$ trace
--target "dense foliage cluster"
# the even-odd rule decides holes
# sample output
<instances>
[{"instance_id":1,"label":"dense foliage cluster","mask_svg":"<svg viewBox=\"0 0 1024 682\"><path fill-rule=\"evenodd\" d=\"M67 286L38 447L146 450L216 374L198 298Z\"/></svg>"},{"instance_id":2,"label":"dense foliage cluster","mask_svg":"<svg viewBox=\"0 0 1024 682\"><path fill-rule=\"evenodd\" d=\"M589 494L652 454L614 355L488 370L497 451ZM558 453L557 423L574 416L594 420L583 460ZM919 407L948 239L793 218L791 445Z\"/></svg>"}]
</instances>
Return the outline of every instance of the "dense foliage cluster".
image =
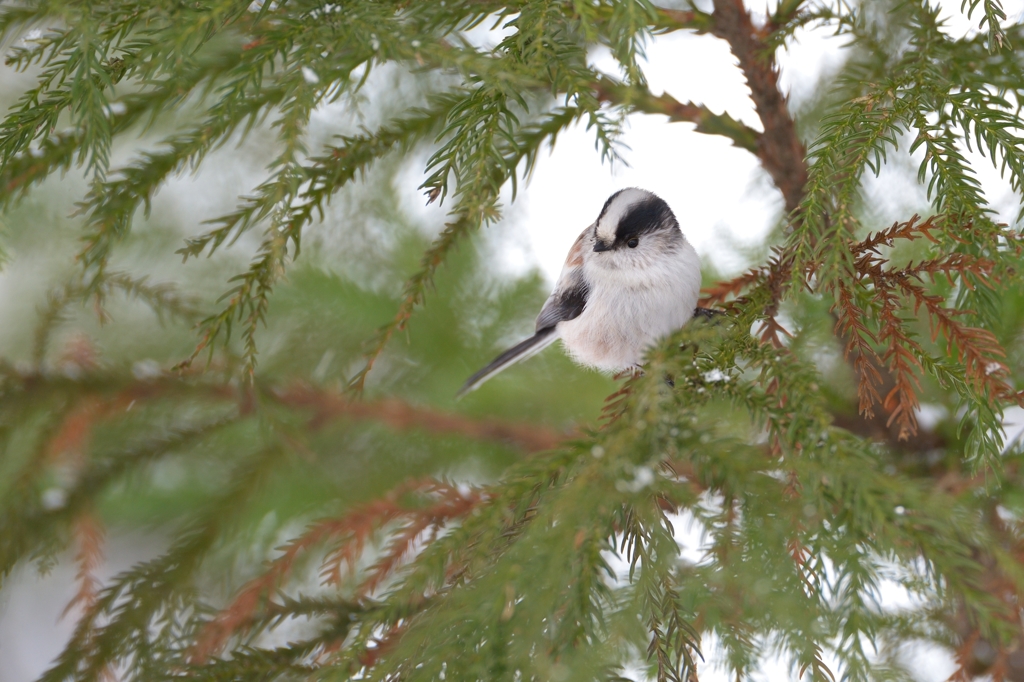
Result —
<instances>
[{"instance_id":1,"label":"dense foliage cluster","mask_svg":"<svg viewBox=\"0 0 1024 682\"><path fill-rule=\"evenodd\" d=\"M1024 178L1024 26L1007 20L998 0L964 0L978 30L952 37L928 1L783 0L756 20L741 0L667 8L641 0L249 1L21 0L0 4L0 27L16 93L0 126L0 192L9 278L48 262L49 291L32 332L9 342L0 371L0 577L32 562L45 569L71 550L78 573L74 635L42 679L48 682L107 679L697 680L707 666L743 680L780 654L796 679L909 680L907 647L928 642L954 653L957 679L1024 680L1024 527L1024 448L1003 442L1004 409L1024 404L1024 243L1016 226L1001 223L975 164L993 163L1019 202ZM613 384L550 354L455 406L454 389L544 297L536 276L499 288L482 276L477 233L502 219L501 190L516 186L565 130L585 125L604 161L618 158L623 122L633 112L661 115L755 153L785 205L763 264L705 289L704 303L727 314L693 323L650 353L647 373ZM710 34L727 42L749 86L762 130L648 88L642 67L645 41L673 30ZM149 213L156 192L182 173L207 168L220 147L256 137L269 171L235 209L211 219L176 251L188 265L171 268L151 254L172 253L177 235ZM847 40L847 60L797 112L779 90L776 55L807 29L824 27ZM425 150L424 199L448 206L448 221L429 246L395 207L390 177ZM866 178L912 164L928 201L894 224L880 224L866 201ZM108 528L150 528L167 538L165 551L104 582L97 577ZM315 113L331 106L366 116L325 143L311 129ZM71 220L46 218L39 199L57 192L83 182ZM326 232L345 243L337 275L325 266ZM589 56L598 47L615 57L619 73L598 71ZM387 69L406 88L395 98L372 80ZM500 29L496 45L479 39L479 26ZM879 595L898 586L907 598L895 606ZM153 327L139 305L154 311L165 327Z\"/></svg>"}]
</instances>

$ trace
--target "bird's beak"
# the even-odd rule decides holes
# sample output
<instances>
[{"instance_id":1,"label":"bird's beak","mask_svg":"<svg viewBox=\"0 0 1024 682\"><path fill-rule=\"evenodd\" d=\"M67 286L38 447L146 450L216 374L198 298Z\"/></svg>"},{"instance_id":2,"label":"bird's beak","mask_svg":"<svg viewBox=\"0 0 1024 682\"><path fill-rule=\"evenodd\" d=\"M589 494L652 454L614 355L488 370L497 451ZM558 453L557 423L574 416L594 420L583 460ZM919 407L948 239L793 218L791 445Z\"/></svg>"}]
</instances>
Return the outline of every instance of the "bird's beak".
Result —
<instances>
[{"instance_id":1,"label":"bird's beak","mask_svg":"<svg viewBox=\"0 0 1024 682\"><path fill-rule=\"evenodd\" d=\"M612 249L612 245L605 242L596 238L593 250L596 252L601 252L608 251Z\"/></svg>"}]
</instances>

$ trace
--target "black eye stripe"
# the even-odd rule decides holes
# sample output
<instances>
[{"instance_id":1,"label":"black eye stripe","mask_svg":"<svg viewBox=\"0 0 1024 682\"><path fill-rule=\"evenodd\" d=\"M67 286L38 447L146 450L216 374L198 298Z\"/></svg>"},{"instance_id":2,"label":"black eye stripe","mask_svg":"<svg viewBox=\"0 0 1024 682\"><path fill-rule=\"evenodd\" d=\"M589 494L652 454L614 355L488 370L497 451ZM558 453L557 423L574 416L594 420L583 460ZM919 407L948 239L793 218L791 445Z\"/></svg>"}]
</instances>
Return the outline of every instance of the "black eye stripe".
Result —
<instances>
[{"instance_id":1,"label":"black eye stripe","mask_svg":"<svg viewBox=\"0 0 1024 682\"><path fill-rule=\"evenodd\" d=\"M678 224L671 210L663 200L657 197L652 197L647 200L632 205L621 219L616 227L616 242L623 243L632 238L670 226L675 228Z\"/></svg>"}]
</instances>

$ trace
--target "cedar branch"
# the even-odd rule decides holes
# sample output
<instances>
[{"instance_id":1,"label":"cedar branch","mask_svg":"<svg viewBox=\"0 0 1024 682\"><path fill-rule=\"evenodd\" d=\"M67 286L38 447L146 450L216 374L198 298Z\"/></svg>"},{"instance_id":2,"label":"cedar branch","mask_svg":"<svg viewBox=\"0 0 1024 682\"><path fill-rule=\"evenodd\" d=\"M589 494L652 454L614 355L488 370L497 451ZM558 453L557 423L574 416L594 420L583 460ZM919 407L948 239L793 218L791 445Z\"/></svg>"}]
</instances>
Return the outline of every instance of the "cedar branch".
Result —
<instances>
[{"instance_id":1,"label":"cedar branch","mask_svg":"<svg viewBox=\"0 0 1024 682\"><path fill-rule=\"evenodd\" d=\"M347 399L338 393L306 384L294 384L287 388L271 390L269 394L281 404L294 408L313 410L314 414L309 424L310 428L320 428L333 419L344 418L360 421L375 421L399 431L421 430L436 434L452 434L479 440L496 441L530 452L549 450L558 446L569 434L562 435L548 428L531 424L509 422L491 418L477 420L453 413L444 412L423 406L415 406L394 397L376 401L357 401Z\"/></svg>"},{"instance_id":2,"label":"cedar branch","mask_svg":"<svg viewBox=\"0 0 1024 682\"><path fill-rule=\"evenodd\" d=\"M349 400L337 391L301 383L280 386L257 382L257 391L283 406L295 409L313 411L310 428L321 428L332 420L344 418L351 421L381 423L396 431L421 430L436 434L456 435L475 440L501 443L528 452L550 451L572 435L541 426L492 418L478 419L421 405L415 405L398 398L366 402ZM71 379L62 374L52 374L0 365L0 378L13 383L24 396L38 395L72 386L84 396L64 419L49 440L48 450L53 457L83 449L95 422L125 412L128 405L153 401L183 393L222 402L237 402L242 412L251 409L251 395L230 382L203 381L192 375L175 375L168 373L150 379L128 380L100 369L94 369Z\"/></svg>"},{"instance_id":3,"label":"cedar branch","mask_svg":"<svg viewBox=\"0 0 1024 682\"><path fill-rule=\"evenodd\" d=\"M620 105L629 106L637 111L648 114L661 114L667 116L670 122L690 122L696 125L696 132L711 135L719 135L729 138L735 146L758 155L760 133L736 120L727 113L716 114L705 106L688 102L680 102L666 92L657 97L646 88L641 86L628 86L608 78L602 78L593 85L597 100Z\"/></svg>"}]
</instances>

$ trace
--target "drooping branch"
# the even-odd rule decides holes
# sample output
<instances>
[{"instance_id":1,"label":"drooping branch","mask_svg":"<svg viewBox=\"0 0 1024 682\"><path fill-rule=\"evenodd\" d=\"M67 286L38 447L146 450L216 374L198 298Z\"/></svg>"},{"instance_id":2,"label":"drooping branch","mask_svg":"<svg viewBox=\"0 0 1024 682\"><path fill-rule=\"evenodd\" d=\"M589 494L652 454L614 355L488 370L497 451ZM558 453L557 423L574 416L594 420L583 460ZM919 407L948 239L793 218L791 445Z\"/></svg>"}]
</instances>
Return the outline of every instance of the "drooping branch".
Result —
<instances>
[{"instance_id":1,"label":"drooping branch","mask_svg":"<svg viewBox=\"0 0 1024 682\"><path fill-rule=\"evenodd\" d=\"M374 533L391 524L398 524L377 561L368 568L357 591L357 600L353 604L353 610L364 608L365 598L395 571L408 555L410 546L422 531L432 528L437 531L450 521L464 517L486 498L481 491L473 489L464 490L446 483L428 479L407 481L383 497L351 510L340 517L323 519L311 524L305 533L284 545L282 554L269 563L265 571L242 587L228 606L207 624L190 654L192 661L202 663L220 651L230 637L248 630L258 612L275 598L292 571L298 557L317 546L325 544L330 548L322 562L319 573L324 584L339 585L345 572L357 572L357 564ZM402 500L409 496L420 496L420 504L410 506Z\"/></svg>"}]
</instances>

